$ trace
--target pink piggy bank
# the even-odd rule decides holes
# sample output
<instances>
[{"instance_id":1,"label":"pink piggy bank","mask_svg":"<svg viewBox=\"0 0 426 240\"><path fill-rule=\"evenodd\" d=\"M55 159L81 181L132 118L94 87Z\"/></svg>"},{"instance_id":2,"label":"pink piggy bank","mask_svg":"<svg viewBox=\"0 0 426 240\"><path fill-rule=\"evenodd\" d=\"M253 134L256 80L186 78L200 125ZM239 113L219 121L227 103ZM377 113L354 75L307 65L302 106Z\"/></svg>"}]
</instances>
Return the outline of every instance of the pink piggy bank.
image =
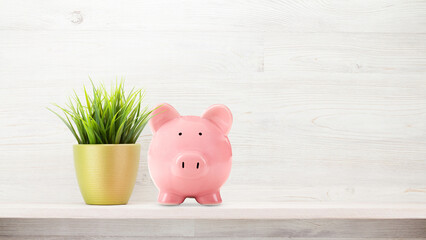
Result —
<instances>
[{"instance_id":1,"label":"pink piggy bank","mask_svg":"<svg viewBox=\"0 0 426 240\"><path fill-rule=\"evenodd\" d=\"M152 118L149 122L153 135L148 154L148 163L150 174L159 191L158 202L162 204L171 205L181 204L187 197L195 198L198 203L208 205L221 204L220 188L226 181L231 171L232 157L231 145L227 136L232 124L232 115L229 109L223 105L214 105L208 108L201 117L195 116L181 116L170 104L162 104L154 110Z\"/></svg>"}]
</instances>

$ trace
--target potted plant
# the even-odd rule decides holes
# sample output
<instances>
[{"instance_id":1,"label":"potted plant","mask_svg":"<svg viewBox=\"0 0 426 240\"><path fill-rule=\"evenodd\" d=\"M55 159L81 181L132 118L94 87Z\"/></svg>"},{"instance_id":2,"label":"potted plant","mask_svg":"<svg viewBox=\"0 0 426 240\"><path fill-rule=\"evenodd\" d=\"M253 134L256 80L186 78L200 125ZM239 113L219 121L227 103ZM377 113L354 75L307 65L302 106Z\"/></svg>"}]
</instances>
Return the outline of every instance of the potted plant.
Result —
<instances>
[{"instance_id":1,"label":"potted plant","mask_svg":"<svg viewBox=\"0 0 426 240\"><path fill-rule=\"evenodd\" d=\"M142 106L145 94L142 90L132 90L129 94L125 94L123 81L113 84L110 94L102 84L95 86L92 81L93 91L90 95L84 86L84 97L80 99L74 91L74 98L69 98L69 103L64 107L56 106L64 113L64 117L49 109L59 117L69 129L79 143L73 146L74 159L77 178L82 196L87 204L108 205L127 204L133 190L138 170L141 146L136 141L149 120L152 111L146 106Z\"/></svg>"}]
</instances>

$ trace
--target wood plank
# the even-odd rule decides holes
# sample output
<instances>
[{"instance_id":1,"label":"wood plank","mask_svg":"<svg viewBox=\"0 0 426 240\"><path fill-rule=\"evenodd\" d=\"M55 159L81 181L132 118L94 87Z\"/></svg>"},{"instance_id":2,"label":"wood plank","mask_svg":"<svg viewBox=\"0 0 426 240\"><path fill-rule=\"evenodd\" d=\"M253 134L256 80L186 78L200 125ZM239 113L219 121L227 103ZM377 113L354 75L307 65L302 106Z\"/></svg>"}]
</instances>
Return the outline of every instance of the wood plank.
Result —
<instances>
[{"instance_id":1,"label":"wood plank","mask_svg":"<svg viewBox=\"0 0 426 240\"><path fill-rule=\"evenodd\" d=\"M331 33L314 33L310 34L302 33L267 33L265 37L264 68L264 72L275 72L284 73L293 71L313 74L316 72L333 72L352 73L356 74L361 73L425 73L426 69L426 34L403 34L405 35L376 33L366 34L359 34L347 33L343 34Z\"/></svg>"},{"instance_id":2,"label":"wood plank","mask_svg":"<svg viewBox=\"0 0 426 240\"><path fill-rule=\"evenodd\" d=\"M132 219L128 220L82 219L0 219L0 236L31 237L37 236L41 238L62 236L71 237L91 237L95 238L104 237L167 237L174 236L178 237L221 238L225 239L250 237L255 238L273 237L278 238L308 238L312 239L349 238L355 237L360 238L420 238L425 236L425 228L426 220L305 220L220 220L216 221L206 220L138 220Z\"/></svg>"},{"instance_id":3,"label":"wood plank","mask_svg":"<svg viewBox=\"0 0 426 240\"><path fill-rule=\"evenodd\" d=\"M0 30L82 30L109 31L113 30L162 31L202 31L206 32L219 31L252 31L256 32L267 31L298 32L353 32L408 33L425 33L426 17L424 13L426 9L425 1L405 0L372 0L366 1L348 0L343 3L337 0L327 1L314 0L306 1L255 1L249 2L237 0L230 1L220 0L202 2L194 0L182 2L178 1L144 1L128 0L118 3L114 1L93 1L89 2L82 0L67 2L61 2L50 0L39 4L29 0L9 1L0 4Z\"/></svg>"},{"instance_id":4,"label":"wood plank","mask_svg":"<svg viewBox=\"0 0 426 240\"><path fill-rule=\"evenodd\" d=\"M362 203L329 203L311 202L304 203L298 202L276 203L252 203L248 202L232 203L224 203L218 206L202 206L192 201L178 206L162 206L154 202L141 204L133 204L113 206L90 206L83 203L53 204L6 204L4 203L0 205L0 218L20 218L73 219L192 219L196 220L205 219L241 219L245 220L250 219L254 220L275 219L283 220L292 219L426 219L426 203Z\"/></svg>"},{"instance_id":5,"label":"wood plank","mask_svg":"<svg viewBox=\"0 0 426 240\"><path fill-rule=\"evenodd\" d=\"M226 240L230 239L235 240L265 240L263 239L274 240L288 239L297 240L331 240L328 238L309 238L277 237L231 237L233 238L227 237L171 237L173 236L165 237L156 237L150 236L146 237L140 236L135 237L119 236L112 237L110 236L79 236L75 237L71 236L0 236L0 240L99 240L123 240L161 240L170 240L168 239L177 240L191 239L194 240ZM401 238L356 238L358 237L352 238L342 238L333 238L333 240L401 240ZM404 240L426 240L426 238L404 238Z\"/></svg>"},{"instance_id":6,"label":"wood plank","mask_svg":"<svg viewBox=\"0 0 426 240\"><path fill-rule=\"evenodd\" d=\"M328 220L289 220L285 221L269 220L241 220L240 222L222 221L208 221L204 220L195 222L195 236L212 236L231 237L235 236L256 237L274 237L301 238L327 238L331 239L356 237L361 238L389 238L393 237L400 238L415 238L424 237L426 233L426 220Z\"/></svg>"},{"instance_id":7,"label":"wood plank","mask_svg":"<svg viewBox=\"0 0 426 240\"><path fill-rule=\"evenodd\" d=\"M172 236L177 237L194 236L194 231L193 220L140 220L130 219L112 220L98 219L96 220L86 219L5 219L0 219L0 236L23 236L27 237L36 236L76 236L80 237L89 236L109 236L114 237L123 236L140 236L161 237Z\"/></svg>"},{"instance_id":8,"label":"wood plank","mask_svg":"<svg viewBox=\"0 0 426 240\"><path fill-rule=\"evenodd\" d=\"M4 87L23 86L33 86L47 80L41 80L50 75L58 76L62 79L67 76L73 79L87 79L88 75L103 73L115 77L129 74L152 76L157 83L168 84L180 76L189 78L199 75L222 74L222 78L228 76L227 80L240 84L250 80L254 76L264 72L276 77L291 73L307 74L326 73L347 73L424 74L426 67L426 34L371 34L349 33L345 34L329 33L257 34L247 33L223 33L163 32L146 34L142 32L66 32L62 31L48 32L25 32L5 31L0 39L3 54L0 58L0 74L5 79L15 79L15 81L4 81ZM55 85L59 84L60 79L56 79ZM26 71L31 72L31 76L26 75ZM28 78L38 80L30 82Z\"/></svg>"}]
</instances>

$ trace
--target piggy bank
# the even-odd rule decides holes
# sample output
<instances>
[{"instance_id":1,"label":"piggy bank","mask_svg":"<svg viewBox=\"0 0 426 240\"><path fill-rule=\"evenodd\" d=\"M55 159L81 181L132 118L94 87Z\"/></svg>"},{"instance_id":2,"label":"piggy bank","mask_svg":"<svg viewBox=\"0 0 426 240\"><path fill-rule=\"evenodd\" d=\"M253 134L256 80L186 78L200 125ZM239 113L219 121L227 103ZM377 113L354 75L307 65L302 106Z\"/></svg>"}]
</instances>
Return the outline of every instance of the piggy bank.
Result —
<instances>
[{"instance_id":1,"label":"piggy bank","mask_svg":"<svg viewBox=\"0 0 426 240\"><path fill-rule=\"evenodd\" d=\"M182 203L187 197L196 199L198 203L205 205L215 205L221 203L220 188L226 181L230 173L232 161L232 154L231 145L227 136L232 124L232 115L229 109L223 105L212 105L200 116L182 116L170 105L165 103L158 106L153 112L149 123L153 134L148 153L148 165L151 177L159 190L158 202L167 205L177 205Z\"/></svg>"}]
</instances>

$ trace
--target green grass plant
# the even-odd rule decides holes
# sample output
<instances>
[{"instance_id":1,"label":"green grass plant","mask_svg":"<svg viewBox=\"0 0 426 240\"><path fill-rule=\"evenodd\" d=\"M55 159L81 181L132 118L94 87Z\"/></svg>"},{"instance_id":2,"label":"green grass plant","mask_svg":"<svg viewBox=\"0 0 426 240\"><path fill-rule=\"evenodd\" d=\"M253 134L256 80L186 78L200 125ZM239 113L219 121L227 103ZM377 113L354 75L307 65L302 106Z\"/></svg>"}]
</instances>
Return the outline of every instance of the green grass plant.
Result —
<instances>
[{"instance_id":1,"label":"green grass plant","mask_svg":"<svg viewBox=\"0 0 426 240\"><path fill-rule=\"evenodd\" d=\"M149 110L148 106L142 106L145 95L145 91L132 89L126 96L124 89L124 81L117 82L112 84L110 94L106 89L102 83L97 86L91 81L92 89L92 94L89 93L84 86L84 97L80 99L74 90L74 97L69 97L66 107L61 107L55 104L65 116L63 116L49 108L48 109L55 114L62 120L72 133L79 144L134 144L151 117L152 110Z\"/></svg>"}]
</instances>

